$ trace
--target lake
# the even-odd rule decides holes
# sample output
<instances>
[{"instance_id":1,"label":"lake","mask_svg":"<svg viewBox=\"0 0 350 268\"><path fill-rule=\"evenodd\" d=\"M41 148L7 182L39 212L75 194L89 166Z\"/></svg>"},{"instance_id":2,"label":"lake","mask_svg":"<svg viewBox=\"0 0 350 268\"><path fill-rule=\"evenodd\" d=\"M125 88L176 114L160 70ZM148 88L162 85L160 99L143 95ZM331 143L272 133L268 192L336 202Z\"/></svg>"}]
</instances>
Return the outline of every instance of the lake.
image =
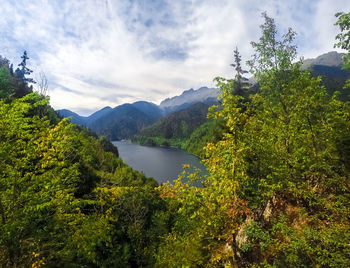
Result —
<instances>
[{"instance_id":1,"label":"lake","mask_svg":"<svg viewBox=\"0 0 350 268\"><path fill-rule=\"evenodd\" d=\"M189 164L192 171L194 166L202 170L202 174L207 174L205 167L195 155L191 155L180 149L168 147L157 147L143 146L124 141L114 141L113 143L118 149L120 158L124 160L132 168L144 173L148 177L153 177L159 184L168 181L172 182L182 172L184 164Z\"/></svg>"}]
</instances>

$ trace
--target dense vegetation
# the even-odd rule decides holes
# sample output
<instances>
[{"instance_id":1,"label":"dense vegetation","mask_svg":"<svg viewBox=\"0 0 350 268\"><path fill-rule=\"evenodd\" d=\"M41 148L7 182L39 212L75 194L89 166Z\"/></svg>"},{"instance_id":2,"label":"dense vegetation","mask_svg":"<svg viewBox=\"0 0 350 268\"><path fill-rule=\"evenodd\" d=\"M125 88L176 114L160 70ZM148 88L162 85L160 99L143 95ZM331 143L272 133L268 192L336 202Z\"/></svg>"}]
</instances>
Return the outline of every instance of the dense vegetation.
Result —
<instances>
[{"instance_id":1,"label":"dense vegetation","mask_svg":"<svg viewBox=\"0 0 350 268\"><path fill-rule=\"evenodd\" d=\"M7 61L3 59L0 69L0 205L1 224L0 241L0 264L5 267L49 266L54 267L228 267L350 267L350 158L350 103L339 100L338 93L330 95L322 84L320 77L312 77L309 71L301 71L301 62L296 62L296 49L293 43L295 34L291 29L279 40L274 20L263 13L262 37L252 45L255 52L249 65L260 86L259 94L250 94L245 87L238 49L235 55L235 79L216 78L222 92L220 109L213 108L210 113L211 120L205 126L211 130L216 123L221 131L205 145L205 162L210 174L205 179L194 173L188 175L186 171L172 184L165 184L158 187L154 181L131 169L118 158L106 141L97 139L87 132L64 120L59 121L50 111L47 98L31 92L25 80L12 72ZM342 32L337 36L339 46L348 50L345 66L350 67L350 14L338 13L338 24ZM20 88L27 93L17 97ZM202 187L196 187L198 180L202 181ZM201 138L207 135L197 132Z\"/></svg>"},{"instance_id":2,"label":"dense vegetation","mask_svg":"<svg viewBox=\"0 0 350 268\"><path fill-rule=\"evenodd\" d=\"M208 112L209 105L201 102L198 102L185 109L172 113L162 118L151 125L142 129L139 133L132 138L132 141L144 145L157 145L174 146L181 147L184 140L190 137L192 133L206 121L206 117Z\"/></svg>"},{"instance_id":3,"label":"dense vegetation","mask_svg":"<svg viewBox=\"0 0 350 268\"><path fill-rule=\"evenodd\" d=\"M107 140L94 138L86 131L70 123L65 119L60 122L48 103L48 98L33 92L25 80L13 73L6 59L1 58L0 77L1 88L0 115L0 218L1 222L0 243L0 263L2 267L39 267L45 264L51 267L118 267L150 265L155 262L154 257L161 234L166 231L163 216L165 206L154 187L158 184L152 179L148 179L138 172L125 165L117 156L117 151ZM27 93L22 97L18 97L20 91Z\"/></svg>"},{"instance_id":4,"label":"dense vegetation","mask_svg":"<svg viewBox=\"0 0 350 268\"><path fill-rule=\"evenodd\" d=\"M159 264L174 267L183 265L188 266L283 267L350 267L350 227L349 223L350 211L349 159L350 147L350 103L338 101L337 94L330 96L321 84L321 78L313 78L309 72L300 70L301 62L293 63L296 58L296 51L293 41L295 34L291 29L279 41L274 20L263 14L265 22L261 27L262 35L258 42L251 42L255 52L249 64L260 85L260 93L251 96L247 99L232 92L238 82L217 78L222 90L222 109L213 112L212 118L224 120L227 130L220 141L206 145L207 158L205 162L211 174L200 189L178 181L173 185L163 185L163 196L171 208L175 207L176 220L171 232L164 241L159 251ZM350 15L341 15L341 19L346 22L348 34L350 25ZM345 49L350 48L348 40Z\"/></svg>"}]
</instances>

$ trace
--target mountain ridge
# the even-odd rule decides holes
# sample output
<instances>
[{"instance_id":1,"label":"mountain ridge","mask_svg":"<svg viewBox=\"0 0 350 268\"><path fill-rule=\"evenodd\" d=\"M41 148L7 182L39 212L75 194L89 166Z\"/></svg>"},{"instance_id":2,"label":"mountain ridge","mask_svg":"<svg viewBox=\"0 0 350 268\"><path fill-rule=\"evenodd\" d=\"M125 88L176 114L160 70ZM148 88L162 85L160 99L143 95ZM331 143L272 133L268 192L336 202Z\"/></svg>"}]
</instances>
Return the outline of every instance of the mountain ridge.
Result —
<instances>
[{"instance_id":1,"label":"mountain ridge","mask_svg":"<svg viewBox=\"0 0 350 268\"><path fill-rule=\"evenodd\" d=\"M197 102L207 103L211 103L216 101L220 93L218 88L201 87L196 90L192 88L184 91L180 95L169 98L167 98L160 103L159 107L163 110L165 114L169 114L186 108Z\"/></svg>"},{"instance_id":2,"label":"mountain ridge","mask_svg":"<svg viewBox=\"0 0 350 268\"><path fill-rule=\"evenodd\" d=\"M85 117L66 109L59 110L55 111L62 117L72 117L71 122L90 128L99 135L105 136L112 140L117 140L129 138L141 130L167 115L179 111L183 110L198 102L209 106L216 103L219 90L214 88L202 87L196 90L192 88L184 91L181 95L166 99L159 106L153 103L145 101L138 101L130 104L128 103L117 106L113 108L107 106L95 112L89 116Z\"/></svg>"},{"instance_id":3,"label":"mountain ridge","mask_svg":"<svg viewBox=\"0 0 350 268\"><path fill-rule=\"evenodd\" d=\"M219 89L215 88L211 88L203 86L195 90L192 88L185 90L179 95L164 99L159 105L145 101L138 101L127 105L123 104L112 108L108 106L99 110L87 117L82 116L66 109L56 111L63 117L72 117L71 122L88 127L100 135L105 135L111 139L123 139L128 138L160 119L172 113L186 109L192 105L199 102L210 106L217 103L217 99L220 93ZM350 78L350 71L341 69L344 63L342 58L344 54L334 51L330 51L312 59L303 60L302 69L310 69L312 76L322 76L322 82L331 96L336 90L340 92L339 96L341 100L346 100L350 99L347 90L343 89L346 80ZM121 128L127 129L121 132ZM117 107L123 106L122 109ZM108 124L114 125L110 127ZM252 82L255 79L251 78Z\"/></svg>"}]
</instances>

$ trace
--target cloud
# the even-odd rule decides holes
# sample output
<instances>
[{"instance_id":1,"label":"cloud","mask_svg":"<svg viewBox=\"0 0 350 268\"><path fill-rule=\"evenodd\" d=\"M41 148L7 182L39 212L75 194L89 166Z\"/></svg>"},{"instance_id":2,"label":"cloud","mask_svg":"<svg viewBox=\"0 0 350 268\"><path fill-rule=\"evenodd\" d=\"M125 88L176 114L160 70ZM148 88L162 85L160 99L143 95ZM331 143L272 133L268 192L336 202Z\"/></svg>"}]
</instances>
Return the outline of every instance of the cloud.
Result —
<instances>
[{"instance_id":1,"label":"cloud","mask_svg":"<svg viewBox=\"0 0 350 268\"><path fill-rule=\"evenodd\" d=\"M159 103L163 99L180 93L185 89L203 86L213 86L213 78L217 76L231 77L233 70L229 65L232 61L234 48L238 46L244 61L250 58L253 52L249 43L259 38L260 33L259 26L262 22L261 13L266 10L270 16L274 17L281 33L290 27L298 32L297 42L300 54L306 57L313 57L333 49L334 37L338 30L333 25L335 21L334 15L337 11L350 9L350 2L346 0L294 0L288 1L266 0L191 0L156 0L152 1L138 0L121 1L101 0L72 1L48 0L16 1L4 0L0 6L0 13L3 17L0 21L0 54L17 63L23 50L27 49L31 58L29 65L35 72L44 71L49 81L51 102L55 109L66 108L85 114L107 106L113 107L122 103L143 100Z\"/></svg>"}]
</instances>

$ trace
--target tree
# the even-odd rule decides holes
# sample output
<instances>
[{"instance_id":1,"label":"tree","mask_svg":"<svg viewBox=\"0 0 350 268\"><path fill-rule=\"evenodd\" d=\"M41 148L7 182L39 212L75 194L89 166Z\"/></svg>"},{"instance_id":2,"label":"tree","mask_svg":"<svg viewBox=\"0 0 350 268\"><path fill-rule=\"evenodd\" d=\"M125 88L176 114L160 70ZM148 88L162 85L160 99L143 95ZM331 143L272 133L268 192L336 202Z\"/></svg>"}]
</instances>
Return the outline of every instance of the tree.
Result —
<instances>
[{"instance_id":1,"label":"tree","mask_svg":"<svg viewBox=\"0 0 350 268\"><path fill-rule=\"evenodd\" d=\"M10 66L10 63L8 59L4 58L0 55L0 99L4 100L5 101L9 101L15 92L14 81L15 83L13 76L12 63Z\"/></svg>"},{"instance_id":2,"label":"tree","mask_svg":"<svg viewBox=\"0 0 350 268\"><path fill-rule=\"evenodd\" d=\"M250 264L284 266L320 265L331 266L349 266L350 256L346 253L349 247L342 241L347 241L350 234L350 228L343 225L349 214L349 186L346 182L350 175L346 168L348 146L349 126L349 103L341 103L335 96L331 98L320 84L320 78L311 78L309 73L301 71L299 63L292 64L295 57L295 46L292 42L293 33L290 29L284 40L278 42L276 27L272 19L263 13L265 23L261 26L262 36L258 42L252 42L255 53L251 62L252 73L257 75L261 88L261 93L251 96L251 101L243 109L238 97L230 95L230 85L224 80L218 81L222 91L222 107L213 117L225 119L229 131L220 142L207 145L208 158L207 165L214 177L226 181L224 174L228 175L227 179L235 181L237 197L247 201L252 214L244 222L240 222L241 231L235 238L242 267ZM329 256L338 256L337 260Z\"/></svg>"},{"instance_id":3,"label":"tree","mask_svg":"<svg viewBox=\"0 0 350 268\"><path fill-rule=\"evenodd\" d=\"M334 15L338 18L338 19L335 25L339 26L340 30L341 33L337 34L336 36L336 40L338 40L338 42L335 46L349 51L350 49L350 13L339 12Z\"/></svg>"},{"instance_id":4,"label":"tree","mask_svg":"<svg viewBox=\"0 0 350 268\"><path fill-rule=\"evenodd\" d=\"M17 68L15 72L18 78L23 79L21 80L25 83L31 83L35 84L36 82L31 78L27 78L26 75L30 75L33 71L28 68L27 65L27 61L29 58L26 51L25 50L22 56L21 55L22 61L18 66L20 66L20 68Z\"/></svg>"},{"instance_id":5,"label":"tree","mask_svg":"<svg viewBox=\"0 0 350 268\"><path fill-rule=\"evenodd\" d=\"M338 47L344 49L348 51L348 53L343 56L344 61L344 65L343 68L348 69L350 69L350 13L348 13L340 12L335 15L338 19L335 25L339 26L340 30L341 33L337 34L335 39L339 41L333 46ZM350 88L350 78L345 85L344 88Z\"/></svg>"},{"instance_id":6,"label":"tree","mask_svg":"<svg viewBox=\"0 0 350 268\"><path fill-rule=\"evenodd\" d=\"M14 93L13 79L11 75L11 73L8 67L9 66L3 65L5 66L0 66L0 99L7 101L11 98Z\"/></svg>"},{"instance_id":7,"label":"tree","mask_svg":"<svg viewBox=\"0 0 350 268\"><path fill-rule=\"evenodd\" d=\"M206 149L207 158L205 162L210 174L205 180L202 188L197 188L186 182L163 186L163 195L174 212L175 223L171 233L166 239L159 253L159 264L165 266L178 266L182 263L191 267L196 262L203 266L266 267L306 267L310 266L339 267L346 267L350 265L349 245L350 231L348 220L350 213L350 189L348 181L350 176L348 160L350 128L350 105L328 95L319 78L312 78L309 72L300 70L300 63L292 63L296 57L295 46L293 42L294 32L290 29L282 41L278 40L276 27L273 20L263 13L265 23L261 26L262 36L258 42L252 42L255 53L251 62L252 72L257 75L261 88L260 93L250 96L250 102L241 102L242 97L232 94L232 81L219 78L217 80L222 92L221 108L212 112L212 118L224 121L226 126L221 141L207 144Z\"/></svg>"},{"instance_id":8,"label":"tree","mask_svg":"<svg viewBox=\"0 0 350 268\"><path fill-rule=\"evenodd\" d=\"M262 16L264 19L264 23L260 27L262 34L258 42L251 41L251 44L256 53L252 55L252 60L247 61L247 63L251 68L252 74L259 78L259 76L267 71L272 70L286 70L290 69L294 59L296 58L296 47L293 43L296 34L291 28L283 35L281 40L278 39L278 34L276 25L274 19L268 16L266 12L262 12Z\"/></svg>"},{"instance_id":9,"label":"tree","mask_svg":"<svg viewBox=\"0 0 350 268\"><path fill-rule=\"evenodd\" d=\"M242 66L241 65L241 57L239 53L237 46L234 52L234 63L230 65L235 68L236 73L234 79L233 86L232 90L234 94L236 94L240 96L246 96L247 94L247 89L249 86L248 79L243 75L249 72L243 70Z\"/></svg>"},{"instance_id":10,"label":"tree","mask_svg":"<svg viewBox=\"0 0 350 268\"><path fill-rule=\"evenodd\" d=\"M48 105L49 99L36 93L27 94L22 90L23 97L11 96L2 98L11 76L7 60L0 68L0 222L1 226L0 239L0 267L40 267L45 264L50 267L97 267L152 266L155 262L155 254L161 238L167 231L164 201L159 196L159 192L154 189L158 184L151 178L147 178L141 173L133 170L117 157L118 150L104 138L99 139L88 131L71 124L65 119L59 121L52 108ZM26 87L26 83L15 78L14 88L16 92Z\"/></svg>"},{"instance_id":11,"label":"tree","mask_svg":"<svg viewBox=\"0 0 350 268\"><path fill-rule=\"evenodd\" d=\"M39 74L39 78L37 84L37 90L39 94L43 97L47 97L48 95L48 81L46 76L44 72L40 72Z\"/></svg>"}]
</instances>

